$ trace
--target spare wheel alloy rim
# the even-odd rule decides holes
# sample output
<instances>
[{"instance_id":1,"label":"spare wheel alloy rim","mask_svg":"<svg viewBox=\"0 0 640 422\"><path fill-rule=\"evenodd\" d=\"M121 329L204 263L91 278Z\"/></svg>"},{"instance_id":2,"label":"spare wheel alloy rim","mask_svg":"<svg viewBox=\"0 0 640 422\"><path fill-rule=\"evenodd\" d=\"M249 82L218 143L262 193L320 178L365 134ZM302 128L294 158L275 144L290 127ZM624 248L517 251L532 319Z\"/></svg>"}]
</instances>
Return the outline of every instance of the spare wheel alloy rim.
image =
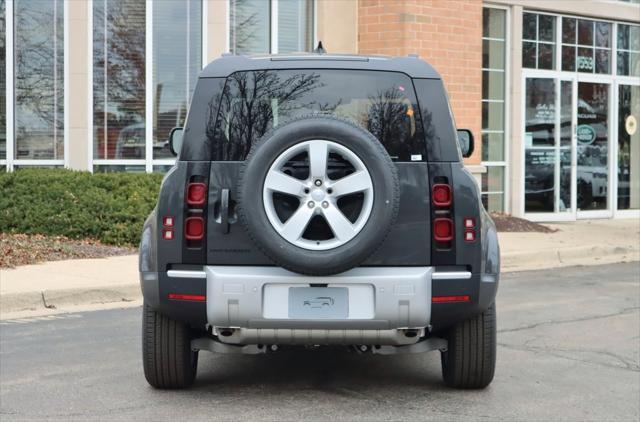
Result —
<instances>
[{"instance_id":1,"label":"spare wheel alloy rim","mask_svg":"<svg viewBox=\"0 0 640 422\"><path fill-rule=\"evenodd\" d=\"M293 245L310 250L327 250L339 247L354 238L366 224L371 214L373 203L373 183L369 172L364 164L355 153L343 145L327 140L311 140L299 143L287 149L272 164L266 176L263 187L263 203L265 212L273 228L286 240ZM308 177L304 180L285 173L284 168L293 158L307 156L308 168ZM295 198L300 202L296 209L284 222L276 211L278 199L274 193ZM328 239L320 237L305 236L305 232L310 223L316 217L323 218L334 237ZM351 167L352 173L337 179L330 178L329 166L330 154L335 157L339 157ZM362 202L357 217L347 218L340 207L343 199L348 201L356 195Z\"/></svg>"}]
</instances>

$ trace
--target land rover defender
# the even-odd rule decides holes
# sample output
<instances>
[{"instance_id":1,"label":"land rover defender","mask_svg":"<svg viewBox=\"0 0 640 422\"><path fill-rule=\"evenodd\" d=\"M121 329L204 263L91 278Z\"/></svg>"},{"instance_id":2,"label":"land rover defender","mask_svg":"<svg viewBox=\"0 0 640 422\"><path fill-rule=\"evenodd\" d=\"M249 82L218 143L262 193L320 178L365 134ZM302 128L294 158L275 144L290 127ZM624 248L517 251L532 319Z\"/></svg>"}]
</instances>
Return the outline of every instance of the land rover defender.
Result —
<instances>
[{"instance_id":1,"label":"land rover defender","mask_svg":"<svg viewBox=\"0 0 640 422\"><path fill-rule=\"evenodd\" d=\"M146 380L156 388L187 388L195 379L199 351L253 354L270 353L286 347L342 345L361 353L388 354L440 351L444 382L456 388L484 388L494 376L496 349L496 293L500 275L499 249L495 226L482 205L477 184L461 161L473 151L473 137L469 131L456 129L442 79L430 65L415 56L398 58L313 54L250 56L225 55L209 64L199 76L184 128L173 129L168 143L178 158L162 182L156 208L145 222L140 247L139 271L143 295L143 361Z\"/></svg>"}]
</instances>

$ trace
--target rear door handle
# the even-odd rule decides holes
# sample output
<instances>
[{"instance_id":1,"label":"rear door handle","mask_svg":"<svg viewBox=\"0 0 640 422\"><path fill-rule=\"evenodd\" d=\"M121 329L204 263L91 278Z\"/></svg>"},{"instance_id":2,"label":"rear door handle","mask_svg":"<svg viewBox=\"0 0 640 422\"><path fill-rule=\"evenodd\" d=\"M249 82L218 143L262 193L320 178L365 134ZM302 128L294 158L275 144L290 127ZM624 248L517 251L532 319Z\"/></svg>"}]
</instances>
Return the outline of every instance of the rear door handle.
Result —
<instances>
[{"instance_id":1,"label":"rear door handle","mask_svg":"<svg viewBox=\"0 0 640 422\"><path fill-rule=\"evenodd\" d=\"M229 189L222 189L221 194L220 212L221 220L221 225L222 233L225 234L229 233Z\"/></svg>"}]
</instances>

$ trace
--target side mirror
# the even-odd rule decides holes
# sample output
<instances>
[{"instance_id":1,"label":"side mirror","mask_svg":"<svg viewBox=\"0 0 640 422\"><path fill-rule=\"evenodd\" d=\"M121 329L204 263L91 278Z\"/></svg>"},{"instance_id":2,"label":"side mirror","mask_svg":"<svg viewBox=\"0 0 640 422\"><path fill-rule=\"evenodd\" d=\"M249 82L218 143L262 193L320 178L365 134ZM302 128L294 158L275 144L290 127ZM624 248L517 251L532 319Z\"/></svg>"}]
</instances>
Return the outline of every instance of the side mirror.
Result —
<instances>
[{"instance_id":1,"label":"side mirror","mask_svg":"<svg viewBox=\"0 0 640 422\"><path fill-rule=\"evenodd\" d=\"M461 129L457 131L458 143L463 157L466 158L470 157L473 153L474 149L474 139L473 135L471 131L467 129Z\"/></svg>"},{"instance_id":2,"label":"side mirror","mask_svg":"<svg viewBox=\"0 0 640 422\"><path fill-rule=\"evenodd\" d=\"M183 139L183 127L176 127L171 130L169 137L169 144L170 150L173 155L178 156L182 145Z\"/></svg>"}]
</instances>

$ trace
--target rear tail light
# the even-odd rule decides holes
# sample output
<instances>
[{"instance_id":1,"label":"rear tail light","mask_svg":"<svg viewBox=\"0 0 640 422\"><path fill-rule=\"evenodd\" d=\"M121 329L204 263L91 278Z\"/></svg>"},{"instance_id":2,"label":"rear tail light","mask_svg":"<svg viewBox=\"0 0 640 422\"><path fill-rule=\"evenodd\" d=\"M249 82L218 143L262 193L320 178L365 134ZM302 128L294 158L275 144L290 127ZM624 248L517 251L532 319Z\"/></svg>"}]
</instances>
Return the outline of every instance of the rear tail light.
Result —
<instances>
[{"instance_id":1,"label":"rear tail light","mask_svg":"<svg viewBox=\"0 0 640 422\"><path fill-rule=\"evenodd\" d=\"M453 225L453 221L449 218L435 218L433 225L433 235L436 242L448 242L452 241L454 232Z\"/></svg>"},{"instance_id":2,"label":"rear tail light","mask_svg":"<svg viewBox=\"0 0 640 422\"><path fill-rule=\"evenodd\" d=\"M464 235L464 240L467 242L474 242L476 239L476 231L475 229L476 223L475 219L470 217L466 217L465 219L464 217L464 226L465 230Z\"/></svg>"},{"instance_id":3,"label":"rear tail light","mask_svg":"<svg viewBox=\"0 0 640 422\"><path fill-rule=\"evenodd\" d=\"M476 239L476 235L474 230L466 230L464 236L464 240L468 242L474 242Z\"/></svg>"},{"instance_id":4,"label":"rear tail light","mask_svg":"<svg viewBox=\"0 0 640 422\"><path fill-rule=\"evenodd\" d=\"M432 297L432 303L449 303L462 302L466 302L470 301L470 296L468 295L460 295L456 296L436 296Z\"/></svg>"},{"instance_id":5,"label":"rear tail light","mask_svg":"<svg viewBox=\"0 0 640 422\"><path fill-rule=\"evenodd\" d=\"M185 239L194 241L202 240L204 236L204 219L201 217L188 217L185 222Z\"/></svg>"},{"instance_id":6,"label":"rear tail light","mask_svg":"<svg viewBox=\"0 0 640 422\"><path fill-rule=\"evenodd\" d=\"M452 200L451 190L449 185L445 184L434 184L432 188L432 196L433 204L439 207L450 207Z\"/></svg>"},{"instance_id":7,"label":"rear tail light","mask_svg":"<svg viewBox=\"0 0 640 422\"><path fill-rule=\"evenodd\" d=\"M202 183L189 183L187 190L187 196L186 200L188 205L195 206L200 206L204 204L206 200L206 194L207 189L206 184Z\"/></svg>"},{"instance_id":8,"label":"rear tail light","mask_svg":"<svg viewBox=\"0 0 640 422\"><path fill-rule=\"evenodd\" d=\"M174 233L173 229L174 223L174 218L171 216L163 216L162 221L163 226L162 233L162 238L165 240L173 240L174 238Z\"/></svg>"},{"instance_id":9,"label":"rear tail light","mask_svg":"<svg viewBox=\"0 0 640 422\"><path fill-rule=\"evenodd\" d=\"M169 293L168 295L168 299L172 300L193 301L203 302L206 301L206 296L202 295L184 294L173 293Z\"/></svg>"}]
</instances>

